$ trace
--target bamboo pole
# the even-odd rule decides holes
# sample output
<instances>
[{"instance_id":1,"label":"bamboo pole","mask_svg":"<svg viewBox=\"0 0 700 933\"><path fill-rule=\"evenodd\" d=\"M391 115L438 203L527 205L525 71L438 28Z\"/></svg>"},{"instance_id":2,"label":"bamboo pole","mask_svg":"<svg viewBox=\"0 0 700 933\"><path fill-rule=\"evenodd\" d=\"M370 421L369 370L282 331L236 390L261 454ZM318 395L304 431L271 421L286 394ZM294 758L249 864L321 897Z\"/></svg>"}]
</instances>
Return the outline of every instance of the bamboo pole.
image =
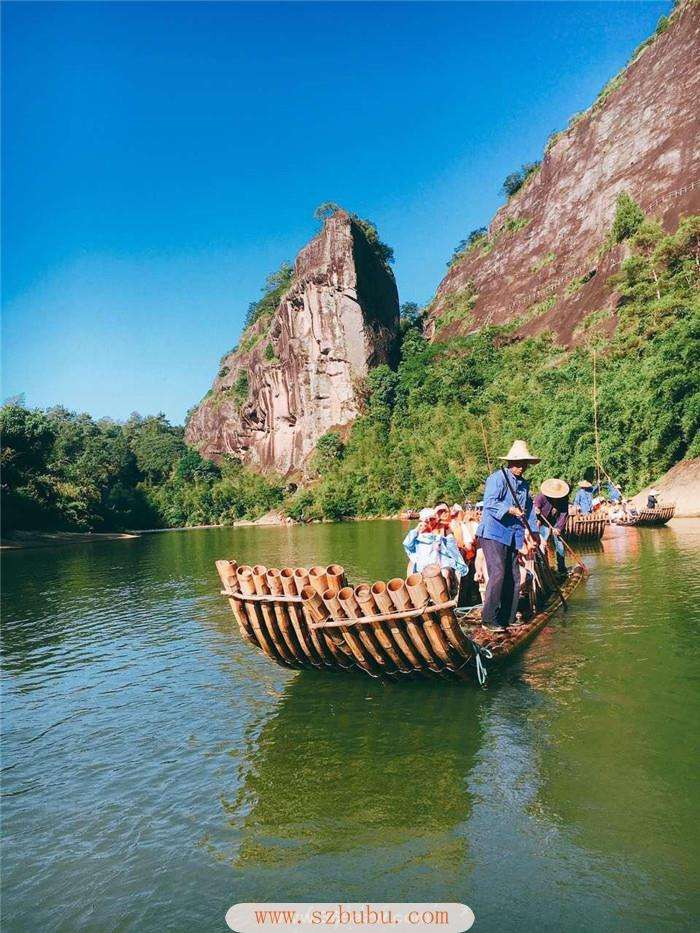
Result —
<instances>
[{"instance_id":1,"label":"bamboo pole","mask_svg":"<svg viewBox=\"0 0 700 933\"><path fill-rule=\"evenodd\" d=\"M413 667L402 657L399 646L393 642L389 625L380 621L373 621L371 625L377 640L398 670L403 674L413 674ZM372 593L370 585L365 582L355 587L354 594L363 616L378 614L379 610Z\"/></svg>"},{"instance_id":2,"label":"bamboo pole","mask_svg":"<svg viewBox=\"0 0 700 933\"><path fill-rule=\"evenodd\" d=\"M473 651L469 642L457 623L452 609L445 609L440 615L440 625L453 649L463 658L469 658L473 657ZM429 595L436 604L450 601L445 580L442 576L440 567L436 564L432 564L423 569L423 577Z\"/></svg>"},{"instance_id":3,"label":"bamboo pole","mask_svg":"<svg viewBox=\"0 0 700 933\"><path fill-rule=\"evenodd\" d=\"M260 647L255 637L241 600L229 598L229 604L232 610L242 636L247 641L256 647ZM237 561L216 560L216 568L225 591L232 592L237 591Z\"/></svg>"},{"instance_id":4,"label":"bamboo pole","mask_svg":"<svg viewBox=\"0 0 700 933\"><path fill-rule=\"evenodd\" d=\"M275 661L284 663L283 659L278 654L265 633L259 605L254 603L244 603L244 607L257 641L262 651ZM250 566L244 565L237 568L238 583L240 591L243 595L255 593L255 585L253 579L253 572Z\"/></svg>"},{"instance_id":5,"label":"bamboo pole","mask_svg":"<svg viewBox=\"0 0 700 933\"><path fill-rule=\"evenodd\" d=\"M335 564L331 564L325 568L325 575L327 582L327 587L340 591L346 584L345 570L341 565Z\"/></svg>"},{"instance_id":6,"label":"bamboo pole","mask_svg":"<svg viewBox=\"0 0 700 933\"><path fill-rule=\"evenodd\" d=\"M322 663L322 658L315 650L311 639L306 627L302 609L299 605L290 604L288 610L297 639L304 653L312 665L320 667ZM286 567L281 570L280 578L284 594L288 596L297 595L294 579L294 572L292 568Z\"/></svg>"},{"instance_id":7,"label":"bamboo pole","mask_svg":"<svg viewBox=\"0 0 700 933\"><path fill-rule=\"evenodd\" d=\"M288 603L274 601L273 606L278 625L284 640L294 659L300 664L305 665L306 661L304 654L295 636L288 610ZM272 596L283 596L283 589L280 570L276 568L271 568L267 570L266 579L269 591Z\"/></svg>"},{"instance_id":8,"label":"bamboo pole","mask_svg":"<svg viewBox=\"0 0 700 933\"><path fill-rule=\"evenodd\" d=\"M334 644L323 634L310 629L309 634L315 649L325 664L332 666L337 660L338 651ZM319 592L311 585L311 580L308 569L302 568L296 568L294 572L294 582L299 594L303 596L303 592L306 587L311 587L315 592ZM305 618L309 618L304 612ZM323 619L327 616L324 614Z\"/></svg>"},{"instance_id":9,"label":"bamboo pole","mask_svg":"<svg viewBox=\"0 0 700 933\"><path fill-rule=\"evenodd\" d=\"M413 573L406 578L405 587L411 605L416 608L425 607L429 600L429 595L421 573ZM425 611L422 617L426 632L432 633L433 637L431 642L437 640L440 645L444 646L444 639L439 638L439 628L433 613ZM434 668L440 673L443 668L443 663L435 661L428 645L426 645L427 657L432 659ZM417 633L424 645L426 641L425 634L421 626L416 625Z\"/></svg>"},{"instance_id":10,"label":"bamboo pole","mask_svg":"<svg viewBox=\"0 0 700 933\"><path fill-rule=\"evenodd\" d=\"M308 574L310 584L322 597L324 592L329 586L329 584L325 568L318 566L310 567Z\"/></svg>"},{"instance_id":11,"label":"bamboo pole","mask_svg":"<svg viewBox=\"0 0 700 933\"><path fill-rule=\"evenodd\" d=\"M273 608L270 604L262 602L259 607L271 640L280 656L290 664L295 664L294 656L287 647L279 629ZM254 565L253 570L253 581L256 593L260 595L269 595L267 580L267 568L263 565Z\"/></svg>"},{"instance_id":12,"label":"bamboo pole","mask_svg":"<svg viewBox=\"0 0 700 933\"><path fill-rule=\"evenodd\" d=\"M425 633L435 656L432 661L440 667L440 662L450 668L453 667L448 645L445 640L439 626L435 620L430 617L424 624ZM388 582L387 589L393 603L397 609L405 609L411 607L411 601L405 586L405 581L401 578L394 578Z\"/></svg>"},{"instance_id":13,"label":"bamboo pole","mask_svg":"<svg viewBox=\"0 0 700 933\"><path fill-rule=\"evenodd\" d=\"M356 630L364 646L384 674L392 674L396 673L396 667L389 658L385 655L381 645L375 637L371 625L359 625ZM347 586L338 591L338 601L345 615L350 619L361 619L362 611L356 598L352 587Z\"/></svg>"},{"instance_id":14,"label":"bamboo pole","mask_svg":"<svg viewBox=\"0 0 700 933\"><path fill-rule=\"evenodd\" d=\"M399 620L393 620L386 623L397 645L402 653L414 670L423 671L423 665L406 635L404 628ZM382 581L376 581L371 587L371 594L379 611L384 613L392 611L394 606L387 590L387 584Z\"/></svg>"},{"instance_id":15,"label":"bamboo pole","mask_svg":"<svg viewBox=\"0 0 700 933\"><path fill-rule=\"evenodd\" d=\"M336 630L341 633L355 660L356 664L373 677L377 676L378 668L371 658L367 656L357 635L346 625ZM338 590L327 588L322 595L323 602L332 618L340 620L346 617L338 599Z\"/></svg>"}]
</instances>

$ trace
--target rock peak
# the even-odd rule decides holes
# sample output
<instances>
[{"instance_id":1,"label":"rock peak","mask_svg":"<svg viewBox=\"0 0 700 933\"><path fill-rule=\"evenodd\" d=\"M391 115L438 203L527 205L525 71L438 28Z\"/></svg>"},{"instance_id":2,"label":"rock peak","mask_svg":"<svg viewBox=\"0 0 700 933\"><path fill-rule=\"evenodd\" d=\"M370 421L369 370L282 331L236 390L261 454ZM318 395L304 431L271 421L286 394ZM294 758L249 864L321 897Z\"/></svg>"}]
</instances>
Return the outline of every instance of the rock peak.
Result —
<instances>
[{"instance_id":1,"label":"rock peak","mask_svg":"<svg viewBox=\"0 0 700 933\"><path fill-rule=\"evenodd\" d=\"M256 308L268 302L245 331L238 347L222 359L220 372L208 394L189 419L185 439L208 458L232 454L251 466L288 475L300 470L320 437L332 428L344 428L359 415L356 386L374 364L394 361L400 315L395 280L373 226L339 208L326 218L319 233L299 252L288 280L280 280Z\"/></svg>"}]
</instances>

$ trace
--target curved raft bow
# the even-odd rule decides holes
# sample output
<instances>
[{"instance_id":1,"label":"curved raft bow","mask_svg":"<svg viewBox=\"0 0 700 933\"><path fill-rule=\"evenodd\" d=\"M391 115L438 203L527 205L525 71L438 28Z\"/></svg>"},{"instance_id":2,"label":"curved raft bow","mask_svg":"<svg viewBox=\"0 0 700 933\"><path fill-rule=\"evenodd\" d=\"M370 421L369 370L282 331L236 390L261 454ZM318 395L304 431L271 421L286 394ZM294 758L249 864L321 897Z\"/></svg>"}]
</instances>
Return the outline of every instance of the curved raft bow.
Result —
<instances>
[{"instance_id":1,"label":"curved raft bow","mask_svg":"<svg viewBox=\"0 0 700 933\"><path fill-rule=\"evenodd\" d=\"M554 588L544 589L541 607L530 619L509 631L493 632L481 626L481 606L457 610L455 600L450 598L439 567L435 564L407 577L349 587L342 566L272 569L261 566L239 566L235 560L217 560L216 567L243 638L283 667L362 671L370 676L390 680L409 679L476 680L483 684L486 678L486 663L503 661L532 639L563 602ZM575 567L559 589L567 598L587 573L585 567Z\"/></svg>"}]
</instances>

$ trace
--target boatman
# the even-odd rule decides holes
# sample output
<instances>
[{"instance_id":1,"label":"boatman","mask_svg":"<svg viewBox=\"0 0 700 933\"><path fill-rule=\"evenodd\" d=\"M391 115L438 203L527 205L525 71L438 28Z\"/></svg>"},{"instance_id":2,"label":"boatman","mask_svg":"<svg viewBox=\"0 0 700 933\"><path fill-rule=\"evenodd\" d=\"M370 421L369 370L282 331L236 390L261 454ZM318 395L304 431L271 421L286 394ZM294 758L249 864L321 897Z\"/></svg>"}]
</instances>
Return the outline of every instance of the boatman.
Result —
<instances>
[{"instance_id":1,"label":"boatman","mask_svg":"<svg viewBox=\"0 0 700 933\"><path fill-rule=\"evenodd\" d=\"M579 488L574 499L574 505L579 513L585 515L592 514L593 510L593 497L592 493L593 487L591 483L587 480L583 480L578 483Z\"/></svg>"},{"instance_id":2,"label":"boatman","mask_svg":"<svg viewBox=\"0 0 700 933\"><path fill-rule=\"evenodd\" d=\"M558 572L563 574L567 572L565 561L565 552L561 537L565 530L568 514L568 499L570 488L565 481L555 478L544 480L540 487L540 491L534 501L536 512L543 520L540 532L543 541L547 541L551 533L556 556Z\"/></svg>"},{"instance_id":3,"label":"boatman","mask_svg":"<svg viewBox=\"0 0 700 933\"><path fill-rule=\"evenodd\" d=\"M529 465L538 463L541 459L531 455L525 442L517 439L507 454L499 459L506 462L506 467L491 474L486 481L483 502L483 517L477 532L485 560L488 576L482 611L482 624L487 628L498 631L514 623L518 605L520 586L520 570L518 562L518 551L525 546L525 530L523 522L527 523L531 533L529 540L531 547L536 548L539 541L538 526L534 506L524 474ZM509 485L514 490L517 503L513 497Z\"/></svg>"},{"instance_id":4,"label":"boatman","mask_svg":"<svg viewBox=\"0 0 700 933\"><path fill-rule=\"evenodd\" d=\"M659 491L652 487L649 491L647 497L647 509L655 509L658 503Z\"/></svg>"}]
</instances>

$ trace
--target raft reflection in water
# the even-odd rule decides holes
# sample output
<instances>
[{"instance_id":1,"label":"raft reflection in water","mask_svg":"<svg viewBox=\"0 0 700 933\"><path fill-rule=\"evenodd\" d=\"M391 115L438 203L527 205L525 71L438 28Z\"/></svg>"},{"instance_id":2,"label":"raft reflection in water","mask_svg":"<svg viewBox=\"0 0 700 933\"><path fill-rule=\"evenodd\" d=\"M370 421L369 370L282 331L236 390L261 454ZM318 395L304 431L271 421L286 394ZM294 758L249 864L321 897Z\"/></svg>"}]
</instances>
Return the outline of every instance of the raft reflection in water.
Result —
<instances>
[{"instance_id":1,"label":"raft reflection in water","mask_svg":"<svg viewBox=\"0 0 700 933\"><path fill-rule=\"evenodd\" d=\"M376 681L345 678L341 680L310 672L286 684L278 709L257 735L250 735L249 767L235 799L221 798L229 823L240 835L234 866L242 871L245 898L269 894L271 884L291 899L343 898L386 899L390 894L408 900L417 878L423 876L433 899L453 897L468 873L469 856L465 825L472 807L467 781L482 743L482 716L491 701L475 691L451 691L426 683L395 691ZM440 735L438 756L435 735Z\"/></svg>"}]
</instances>

